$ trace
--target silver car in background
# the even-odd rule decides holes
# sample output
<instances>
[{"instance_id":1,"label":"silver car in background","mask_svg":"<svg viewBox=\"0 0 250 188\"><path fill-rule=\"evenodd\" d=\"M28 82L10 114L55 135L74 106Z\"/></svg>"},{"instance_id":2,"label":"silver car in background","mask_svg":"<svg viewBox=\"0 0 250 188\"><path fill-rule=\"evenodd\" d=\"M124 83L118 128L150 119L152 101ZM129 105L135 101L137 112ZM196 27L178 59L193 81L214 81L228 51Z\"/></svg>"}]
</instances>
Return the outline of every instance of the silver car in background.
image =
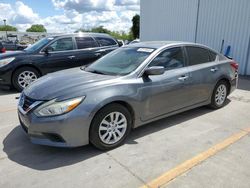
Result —
<instances>
[{"instance_id":1,"label":"silver car in background","mask_svg":"<svg viewBox=\"0 0 250 188\"><path fill-rule=\"evenodd\" d=\"M215 109L223 107L229 94L236 88L238 64L213 50L203 45L181 42L143 42L122 47L103 57L87 67L80 67L50 74L39 79L26 88L21 95L18 107L18 114L21 124L33 143L61 147L76 147L91 143L99 149L110 149L121 145L132 129L150 122L200 106L207 105Z\"/></svg>"}]
</instances>

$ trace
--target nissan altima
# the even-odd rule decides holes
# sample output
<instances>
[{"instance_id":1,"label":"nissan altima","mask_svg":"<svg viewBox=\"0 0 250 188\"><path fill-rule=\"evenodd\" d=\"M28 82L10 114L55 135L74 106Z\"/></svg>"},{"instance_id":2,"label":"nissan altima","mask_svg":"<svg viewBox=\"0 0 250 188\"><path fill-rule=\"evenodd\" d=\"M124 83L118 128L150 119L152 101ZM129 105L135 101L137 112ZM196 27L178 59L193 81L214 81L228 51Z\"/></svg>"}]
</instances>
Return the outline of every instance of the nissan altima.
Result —
<instances>
[{"instance_id":1,"label":"nissan altima","mask_svg":"<svg viewBox=\"0 0 250 188\"><path fill-rule=\"evenodd\" d=\"M25 88L20 97L18 108L18 114L21 125L28 135L33 143L45 145L64 147L76 147L91 143L99 149L111 149L122 144L132 129L150 122L200 106L207 105L215 109L225 106L227 96L236 88L238 64L232 60L203 45L183 42L142 42L119 48L88 66L61 71L44 76Z\"/></svg>"}]
</instances>

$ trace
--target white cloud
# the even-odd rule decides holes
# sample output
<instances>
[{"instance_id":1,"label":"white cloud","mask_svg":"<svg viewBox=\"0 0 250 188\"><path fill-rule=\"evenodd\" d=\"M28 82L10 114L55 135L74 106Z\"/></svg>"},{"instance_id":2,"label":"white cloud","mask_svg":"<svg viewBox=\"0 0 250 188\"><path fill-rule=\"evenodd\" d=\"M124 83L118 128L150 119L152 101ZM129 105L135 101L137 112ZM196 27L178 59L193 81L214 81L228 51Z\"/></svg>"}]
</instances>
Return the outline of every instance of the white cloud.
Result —
<instances>
[{"instance_id":1,"label":"white cloud","mask_svg":"<svg viewBox=\"0 0 250 188\"><path fill-rule=\"evenodd\" d=\"M17 1L14 8L15 12L14 16L11 18L11 22L15 24L28 24L36 22L40 19L39 18L38 14L34 13L33 10L22 2L21 1Z\"/></svg>"},{"instance_id":2,"label":"white cloud","mask_svg":"<svg viewBox=\"0 0 250 188\"><path fill-rule=\"evenodd\" d=\"M101 25L108 29L112 30L121 31L128 31L131 26L131 20L134 15L139 13L139 0L51 0L55 8L63 10L63 14L50 16L45 18L41 18L41 16L36 13L29 7L22 2L18 1L12 6L9 4L4 3L0 3L0 19L7 19L7 22L16 26L20 31L24 31L33 24L44 24L48 32L72 32L80 28L89 29L93 27L101 26Z\"/></svg>"}]
</instances>

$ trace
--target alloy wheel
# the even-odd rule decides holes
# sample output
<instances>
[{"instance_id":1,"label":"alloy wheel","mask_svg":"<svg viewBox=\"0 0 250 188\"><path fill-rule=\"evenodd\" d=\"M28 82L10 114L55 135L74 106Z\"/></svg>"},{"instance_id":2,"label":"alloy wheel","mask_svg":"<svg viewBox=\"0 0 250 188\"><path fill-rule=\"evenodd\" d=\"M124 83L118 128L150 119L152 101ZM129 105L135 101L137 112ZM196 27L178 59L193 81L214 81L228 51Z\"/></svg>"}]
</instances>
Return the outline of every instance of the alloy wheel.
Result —
<instances>
[{"instance_id":1,"label":"alloy wheel","mask_svg":"<svg viewBox=\"0 0 250 188\"><path fill-rule=\"evenodd\" d=\"M29 85L36 80L37 80L37 76L34 72L30 71L23 71L25 72L21 72L18 77L18 84L23 88L27 87Z\"/></svg>"},{"instance_id":2,"label":"alloy wheel","mask_svg":"<svg viewBox=\"0 0 250 188\"><path fill-rule=\"evenodd\" d=\"M127 121L126 116L119 112L111 112L102 120L99 126L99 137L102 142L109 145L112 144L114 144L121 140L125 134L127 129Z\"/></svg>"},{"instance_id":3,"label":"alloy wheel","mask_svg":"<svg viewBox=\"0 0 250 188\"><path fill-rule=\"evenodd\" d=\"M217 105L221 106L224 102L227 96L227 88L224 84L220 84L222 85L219 85L216 91L215 96L215 101Z\"/></svg>"}]
</instances>

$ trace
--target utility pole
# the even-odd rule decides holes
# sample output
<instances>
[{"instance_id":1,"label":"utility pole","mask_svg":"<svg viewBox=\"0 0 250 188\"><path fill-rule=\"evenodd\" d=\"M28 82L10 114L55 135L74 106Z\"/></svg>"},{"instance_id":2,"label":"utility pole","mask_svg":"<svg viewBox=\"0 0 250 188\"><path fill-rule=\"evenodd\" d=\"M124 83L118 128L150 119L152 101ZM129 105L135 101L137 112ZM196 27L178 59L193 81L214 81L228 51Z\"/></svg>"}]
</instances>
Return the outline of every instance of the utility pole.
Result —
<instances>
[{"instance_id":1,"label":"utility pole","mask_svg":"<svg viewBox=\"0 0 250 188\"><path fill-rule=\"evenodd\" d=\"M5 26L6 36L6 40L8 40L7 29L6 23L6 19L3 20Z\"/></svg>"}]
</instances>

